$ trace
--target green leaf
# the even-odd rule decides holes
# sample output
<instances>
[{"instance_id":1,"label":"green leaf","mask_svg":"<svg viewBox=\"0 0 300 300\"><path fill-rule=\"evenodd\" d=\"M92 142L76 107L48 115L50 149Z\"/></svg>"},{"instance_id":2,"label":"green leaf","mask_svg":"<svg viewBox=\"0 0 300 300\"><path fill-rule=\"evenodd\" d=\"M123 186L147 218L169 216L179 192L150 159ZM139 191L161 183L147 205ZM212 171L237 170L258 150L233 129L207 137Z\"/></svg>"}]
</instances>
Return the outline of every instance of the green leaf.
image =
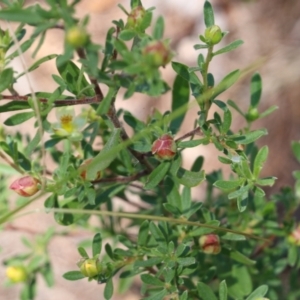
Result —
<instances>
[{"instance_id":1,"label":"green leaf","mask_svg":"<svg viewBox=\"0 0 300 300\"><path fill-rule=\"evenodd\" d=\"M232 115L229 109L224 112L224 117L222 127L221 133L222 133L226 134L229 130L231 126L232 120Z\"/></svg>"},{"instance_id":2,"label":"green leaf","mask_svg":"<svg viewBox=\"0 0 300 300\"><path fill-rule=\"evenodd\" d=\"M167 161L165 161L161 163L154 169L148 177L147 182L145 185L145 189L152 189L154 188L163 180L169 169L171 164L171 162Z\"/></svg>"},{"instance_id":3,"label":"green leaf","mask_svg":"<svg viewBox=\"0 0 300 300\"><path fill-rule=\"evenodd\" d=\"M193 187L197 186L205 180L205 171L203 170L199 172L195 172L189 171L185 169L180 167L176 175L176 178L179 183L187 187Z\"/></svg>"},{"instance_id":4,"label":"green leaf","mask_svg":"<svg viewBox=\"0 0 300 300\"><path fill-rule=\"evenodd\" d=\"M294 267L297 262L298 258L298 247L295 245L290 245L288 249L288 264L292 267Z\"/></svg>"},{"instance_id":5,"label":"green leaf","mask_svg":"<svg viewBox=\"0 0 300 300\"><path fill-rule=\"evenodd\" d=\"M181 76L177 75L174 82L173 86L172 95L172 112L179 110L181 112L179 116L171 120L170 127L171 132L174 134L179 130L185 116L187 109L187 104L189 100L190 91L189 88L189 82L182 78Z\"/></svg>"},{"instance_id":6,"label":"green leaf","mask_svg":"<svg viewBox=\"0 0 300 300\"><path fill-rule=\"evenodd\" d=\"M207 300L217 300L217 298L210 287L204 283L202 282L198 282L197 287L198 295L202 298L200 299Z\"/></svg>"},{"instance_id":7,"label":"green leaf","mask_svg":"<svg viewBox=\"0 0 300 300\"><path fill-rule=\"evenodd\" d=\"M207 28L213 25L214 25L214 14L212 6L210 2L206 0L204 4L204 20L206 27Z\"/></svg>"},{"instance_id":8,"label":"green leaf","mask_svg":"<svg viewBox=\"0 0 300 300\"><path fill-rule=\"evenodd\" d=\"M235 189L241 185L242 183L242 181L240 180L232 180L228 181L224 180L217 180L213 185L218 188L225 191L229 191Z\"/></svg>"},{"instance_id":9,"label":"green leaf","mask_svg":"<svg viewBox=\"0 0 300 300\"><path fill-rule=\"evenodd\" d=\"M267 116L272 113L279 108L278 106L274 105L270 107L267 109L267 110L260 114L259 118L262 118Z\"/></svg>"},{"instance_id":10,"label":"green leaf","mask_svg":"<svg viewBox=\"0 0 300 300\"><path fill-rule=\"evenodd\" d=\"M113 289L114 291L112 278L109 278L106 283L104 290L104 298L107 300L111 299L113 295Z\"/></svg>"},{"instance_id":11,"label":"green leaf","mask_svg":"<svg viewBox=\"0 0 300 300\"><path fill-rule=\"evenodd\" d=\"M190 148L195 147L203 143L203 139L196 139L198 140L194 140L186 141L178 142L177 147L180 148Z\"/></svg>"},{"instance_id":12,"label":"green leaf","mask_svg":"<svg viewBox=\"0 0 300 300\"><path fill-rule=\"evenodd\" d=\"M149 235L148 236L149 230L149 222L146 220L140 225L138 237L138 240L137 244L141 246L146 246L147 244L148 239Z\"/></svg>"},{"instance_id":13,"label":"green leaf","mask_svg":"<svg viewBox=\"0 0 300 300\"><path fill-rule=\"evenodd\" d=\"M229 257L230 255L230 258L236 261L245 265L251 266L256 264L256 261L252 260L240 252L236 250L230 250Z\"/></svg>"},{"instance_id":14,"label":"green leaf","mask_svg":"<svg viewBox=\"0 0 300 300\"><path fill-rule=\"evenodd\" d=\"M244 114L236 104L236 103L231 100L229 100L228 99L227 104L232 107L243 116L246 116Z\"/></svg>"},{"instance_id":15,"label":"green leaf","mask_svg":"<svg viewBox=\"0 0 300 300\"><path fill-rule=\"evenodd\" d=\"M158 40L162 39L164 31L164 19L160 16L159 16L154 26L153 34L153 38L157 40Z\"/></svg>"},{"instance_id":16,"label":"green leaf","mask_svg":"<svg viewBox=\"0 0 300 300\"><path fill-rule=\"evenodd\" d=\"M20 110L27 109L31 108L27 101L11 101L1 106L0 107L0 113L4 112ZM0 86L1 84L3 82L0 82ZM0 76L1 78L1 73Z\"/></svg>"},{"instance_id":17,"label":"green leaf","mask_svg":"<svg viewBox=\"0 0 300 300\"><path fill-rule=\"evenodd\" d=\"M255 158L253 166L253 174L255 178L258 178L265 162L268 156L268 148L267 146L263 146L258 152Z\"/></svg>"},{"instance_id":18,"label":"green leaf","mask_svg":"<svg viewBox=\"0 0 300 300\"><path fill-rule=\"evenodd\" d=\"M244 43L242 40L237 40L224 47L213 53L213 57L214 56L228 52L233 50L237 48Z\"/></svg>"},{"instance_id":19,"label":"green leaf","mask_svg":"<svg viewBox=\"0 0 300 300\"><path fill-rule=\"evenodd\" d=\"M226 164L231 164L232 162L232 160L228 158L220 156L218 156L218 159L221 163Z\"/></svg>"},{"instance_id":20,"label":"green leaf","mask_svg":"<svg viewBox=\"0 0 300 300\"><path fill-rule=\"evenodd\" d=\"M92 244L92 251L93 257L94 257L100 254L101 253L102 243L102 238L100 233L98 233L94 236Z\"/></svg>"},{"instance_id":21,"label":"green leaf","mask_svg":"<svg viewBox=\"0 0 300 300\"><path fill-rule=\"evenodd\" d=\"M79 271L70 271L68 272L64 274L63 273L63 278L64 278L71 281L79 280L85 278L85 276Z\"/></svg>"},{"instance_id":22,"label":"green leaf","mask_svg":"<svg viewBox=\"0 0 300 300\"><path fill-rule=\"evenodd\" d=\"M118 91L119 90L114 87L109 87L109 91L108 92L104 98L99 105L96 111L97 115L105 115L108 113L110 106L111 108L111 104L115 99L116 95Z\"/></svg>"},{"instance_id":23,"label":"green leaf","mask_svg":"<svg viewBox=\"0 0 300 300\"><path fill-rule=\"evenodd\" d=\"M261 178L256 180L256 184L263 186L273 186L275 182L275 180L278 178L274 177L264 177L266 178Z\"/></svg>"},{"instance_id":24,"label":"green leaf","mask_svg":"<svg viewBox=\"0 0 300 300\"><path fill-rule=\"evenodd\" d=\"M226 280L228 284L228 291L230 296L235 299L242 299L252 291L252 281L248 271L247 267L238 265L233 265L231 272L231 274L230 279Z\"/></svg>"},{"instance_id":25,"label":"green leaf","mask_svg":"<svg viewBox=\"0 0 300 300\"><path fill-rule=\"evenodd\" d=\"M244 235L228 232L226 234L222 236L222 239L234 241L242 241L246 240L246 237Z\"/></svg>"},{"instance_id":26,"label":"green leaf","mask_svg":"<svg viewBox=\"0 0 300 300\"><path fill-rule=\"evenodd\" d=\"M216 220L212 220L207 222L206 221L205 225L213 226L216 228L197 227L199 228L193 229L193 230L189 232L189 236L196 237L207 234L214 232L220 224L220 221Z\"/></svg>"},{"instance_id":27,"label":"green leaf","mask_svg":"<svg viewBox=\"0 0 300 300\"><path fill-rule=\"evenodd\" d=\"M194 257L180 257L178 258L177 259L177 263L182 266L191 266L189 265L195 264L196 260Z\"/></svg>"},{"instance_id":28,"label":"green leaf","mask_svg":"<svg viewBox=\"0 0 300 300\"><path fill-rule=\"evenodd\" d=\"M252 180L253 178L252 171L251 173L250 167L248 161L244 160L242 160L240 164L241 170L243 174L243 176L249 180Z\"/></svg>"},{"instance_id":29,"label":"green leaf","mask_svg":"<svg viewBox=\"0 0 300 300\"><path fill-rule=\"evenodd\" d=\"M194 84L198 86L200 85L201 87L201 83L199 79L195 73L191 72L190 73L189 67L181 63L177 62L172 62L172 67L175 72L184 79L189 82ZM174 85L175 87L175 82Z\"/></svg>"},{"instance_id":30,"label":"green leaf","mask_svg":"<svg viewBox=\"0 0 300 300\"><path fill-rule=\"evenodd\" d=\"M8 88L13 84L13 70L10 68L8 68L0 72L0 93L1 93ZM1 10L0 12L1 14Z\"/></svg>"},{"instance_id":31,"label":"green leaf","mask_svg":"<svg viewBox=\"0 0 300 300\"><path fill-rule=\"evenodd\" d=\"M0 12L0 19L6 20L9 21L21 23L36 24L45 21L42 16L39 15L41 14L37 14L37 5L33 6L31 6L25 9L15 8L5 9L1 9Z\"/></svg>"},{"instance_id":32,"label":"green leaf","mask_svg":"<svg viewBox=\"0 0 300 300\"><path fill-rule=\"evenodd\" d=\"M169 177L167 177L164 183L166 196L168 203L175 207L181 212L183 211L183 209L182 200L178 190L178 184L177 184Z\"/></svg>"},{"instance_id":33,"label":"green leaf","mask_svg":"<svg viewBox=\"0 0 300 300\"><path fill-rule=\"evenodd\" d=\"M160 300L164 299L165 296L169 294L169 292L165 289L162 290L148 297L143 298L143 300Z\"/></svg>"},{"instance_id":34,"label":"green leaf","mask_svg":"<svg viewBox=\"0 0 300 300\"><path fill-rule=\"evenodd\" d=\"M160 280L157 278L149 274L142 274L141 277L142 282L144 282L146 284L154 286L159 286L163 287L165 283Z\"/></svg>"},{"instance_id":35,"label":"green leaf","mask_svg":"<svg viewBox=\"0 0 300 300\"><path fill-rule=\"evenodd\" d=\"M252 76L251 81L250 89L251 97L251 107L255 108L256 107L258 106L261 96L262 90L262 82L261 77L259 73L256 73Z\"/></svg>"},{"instance_id":36,"label":"green leaf","mask_svg":"<svg viewBox=\"0 0 300 300\"><path fill-rule=\"evenodd\" d=\"M240 72L239 70L235 70L227 75L221 80L219 84L212 89L212 93L211 98L213 99L233 85L238 79L240 76Z\"/></svg>"},{"instance_id":37,"label":"green leaf","mask_svg":"<svg viewBox=\"0 0 300 300\"><path fill-rule=\"evenodd\" d=\"M21 113L13 115L4 121L4 124L8 126L13 126L18 125L28 120L34 116L36 114L32 111L30 112Z\"/></svg>"},{"instance_id":38,"label":"green leaf","mask_svg":"<svg viewBox=\"0 0 300 300\"><path fill-rule=\"evenodd\" d=\"M128 41L135 37L136 33L134 30L130 29L125 29L121 31L118 37L120 39L126 41Z\"/></svg>"},{"instance_id":39,"label":"green leaf","mask_svg":"<svg viewBox=\"0 0 300 300\"><path fill-rule=\"evenodd\" d=\"M262 129L258 130L252 131L242 135L235 135L231 136L232 140L239 144L248 144L253 142L260 138L260 137L265 135L267 134L267 130L265 129Z\"/></svg>"},{"instance_id":40,"label":"green leaf","mask_svg":"<svg viewBox=\"0 0 300 300\"><path fill-rule=\"evenodd\" d=\"M88 96L94 96L94 91L92 87L85 77L81 70L76 66L76 64L71 61L65 61L65 60L64 56L57 56L56 63L57 68L59 73L64 80L68 91L75 95L78 95L81 91L83 95Z\"/></svg>"},{"instance_id":41,"label":"green leaf","mask_svg":"<svg viewBox=\"0 0 300 300\"><path fill-rule=\"evenodd\" d=\"M195 50L203 49L207 49L209 46L205 44L196 44L193 46Z\"/></svg>"},{"instance_id":42,"label":"green leaf","mask_svg":"<svg viewBox=\"0 0 300 300\"><path fill-rule=\"evenodd\" d=\"M117 155L117 153L112 152L110 156L107 156L108 153L110 153L111 149L115 147L119 144L120 134L120 129L114 129L109 139L103 148L100 153L95 156L92 161L89 165L88 164L86 169L87 173L87 178L95 178L97 173L98 172L103 170L108 167L113 160L114 160ZM103 158L105 155L105 161Z\"/></svg>"},{"instance_id":43,"label":"green leaf","mask_svg":"<svg viewBox=\"0 0 300 300\"><path fill-rule=\"evenodd\" d=\"M268 290L268 286L266 285L261 285L261 286L254 290L246 299L247 300L256 300L261 297L263 297L267 294Z\"/></svg>"},{"instance_id":44,"label":"green leaf","mask_svg":"<svg viewBox=\"0 0 300 300\"><path fill-rule=\"evenodd\" d=\"M20 52L23 53L27 51L31 46L34 42L36 40L32 38L28 40L27 40L23 43L21 44L20 48L8 56L7 59L12 59L16 57L18 57Z\"/></svg>"},{"instance_id":45,"label":"green leaf","mask_svg":"<svg viewBox=\"0 0 300 300\"><path fill-rule=\"evenodd\" d=\"M219 286L219 300L227 300L227 288L226 281L224 280L222 281L221 282Z\"/></svg>"},{"instance_id":46,"label":"green leaf","mask_svg":"<svg viewBox=\"0 0 300 300\"><path fill-rule=\"evenodd\" d=\"M81 256L81 257L85 258L89 258L89 257L86 251L83 247L78 247L78 251Z\"/></svg>"}]
</instances>

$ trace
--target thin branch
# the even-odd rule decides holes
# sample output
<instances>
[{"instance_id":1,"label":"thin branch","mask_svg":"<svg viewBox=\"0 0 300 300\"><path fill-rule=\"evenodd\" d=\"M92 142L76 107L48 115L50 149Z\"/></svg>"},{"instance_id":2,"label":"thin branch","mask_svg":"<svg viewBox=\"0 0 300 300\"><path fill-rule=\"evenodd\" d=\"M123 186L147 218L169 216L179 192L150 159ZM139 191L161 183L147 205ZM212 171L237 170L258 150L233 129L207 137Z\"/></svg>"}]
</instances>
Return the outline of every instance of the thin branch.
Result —
<instances>
[{"instance_id":1,"label":"thin branch","mask_svg":"<svg viewBox=\"0 0 300 300\"><path fill-rule=\"evenodd\" d=\"M200 127L196 127L196 128L180 137L175 140L177 142L187 138L190 137L195 136L193 135L197 134L201 135L202 133Z\"/></svg>"},{"instance_id":2,"label":"thin branch","mask_svg":"<svg viewBox=\"0 0 300 300\"><path fill-rule=\"evenodd\" d=\"M98 96L94 96L92 97L85 97L77 99L58 99L53 102L54 107L69 106L85 104L99 103L99 98ZM25 101L26 102L32 97L30 96L8 95L0 95L0 100ZM42 103L48 103L49 99L45 98L37 98L38 101Z\"/></svg>"},{"instance_id":3,"label":"thin branch","mask_svg":"<svg viewBox=\"0 0 300 300\"><path fill-rule=\"evenodd\" d=\"M25 173L20 167L12 162L10 162L6 156L0 151L0 157L9 165L14 169L20 173L23 174Z\"/></svg>"}]
</instances>

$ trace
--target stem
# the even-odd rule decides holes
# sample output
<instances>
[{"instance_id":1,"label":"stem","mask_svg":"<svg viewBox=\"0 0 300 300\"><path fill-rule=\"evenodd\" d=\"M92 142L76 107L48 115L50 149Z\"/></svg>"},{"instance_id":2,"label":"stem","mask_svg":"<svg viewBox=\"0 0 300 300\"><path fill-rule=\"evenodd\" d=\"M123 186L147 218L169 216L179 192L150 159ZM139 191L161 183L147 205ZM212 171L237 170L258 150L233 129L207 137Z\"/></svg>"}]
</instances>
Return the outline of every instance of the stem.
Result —
<instances>
[{"instance_id":1,"label":"stem","mask_svg":"<svg viewBox=\"0 0 300 300\"><path fill-rule=\"evenodd\" d=\"M20 173L23 174L25 173L23 169L22 169L17 165L14 163L10 162L6 156L5 157L4 153L0 152L0 157L9 165L14 169Z\"/></svg>"},{"instance_id":2,"label":"stem","mask_svg":"<svg viewBox=\"0 0 300 300\"><path fill-rule=\"evenodd\" d=\"M191 226L201 227L206 228L213 229L217 231L228 232L245 236L246 237L267 242L269 242L269 240L255 235L226 228L195 222L179 219L167 217L151 215L140 214L136 213L132 213L109 211L101 210L101 211L78 209L54 208L48 209L37 209L33 211L38 212L42 212L49 211L61 213L76 214L83 214L96 215L117 217L122 218L135 219L139 219L157 221L162 221L177 224ZM0 219L0 224L2 223L2 219ZM18 211L21 209L20 207Z\"/></svg>"},{"instance_id":3,"label":"stem","mask_svg":"<svg viewBox=\"0 0 300 300\"><path fill-rule=\"evenodd\" d=\"M189 137L193 137L196 134L200 134L202 133L200 128L199 126L197 127L191 131L176 139L175 142L176 142L180 141Z\"/></svg>"}]
</instances>

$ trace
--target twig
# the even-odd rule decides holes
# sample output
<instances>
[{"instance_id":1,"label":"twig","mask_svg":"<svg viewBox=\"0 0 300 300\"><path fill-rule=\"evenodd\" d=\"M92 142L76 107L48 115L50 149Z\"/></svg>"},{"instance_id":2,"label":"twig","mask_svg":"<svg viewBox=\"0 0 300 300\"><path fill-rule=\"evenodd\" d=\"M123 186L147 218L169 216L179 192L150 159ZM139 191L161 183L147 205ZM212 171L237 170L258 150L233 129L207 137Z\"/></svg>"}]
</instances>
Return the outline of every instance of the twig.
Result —
<instances>
[{"instance_id":1,"label":"twig","mask_svg":"<svg viewBox=\"0 0 300 300\"><path fill-rule=\"evenodd\" d=\"M7 157L0 151L0 157L9 165L14 169L20 173L23 174L25 173L19 166L9 161Z\"/></svg>"},{"instance_id":2,"label":"twig","mask_svg":"<svg viewBox=\"0 0 300 300\"><path fill-rule=\"evenodd\" d=\"M201 134L201 130L200 127L196 127L196 128L180 137L175 140L177 142L187 138L195 135L196 134Z\"/></svg>"}]
</instances>

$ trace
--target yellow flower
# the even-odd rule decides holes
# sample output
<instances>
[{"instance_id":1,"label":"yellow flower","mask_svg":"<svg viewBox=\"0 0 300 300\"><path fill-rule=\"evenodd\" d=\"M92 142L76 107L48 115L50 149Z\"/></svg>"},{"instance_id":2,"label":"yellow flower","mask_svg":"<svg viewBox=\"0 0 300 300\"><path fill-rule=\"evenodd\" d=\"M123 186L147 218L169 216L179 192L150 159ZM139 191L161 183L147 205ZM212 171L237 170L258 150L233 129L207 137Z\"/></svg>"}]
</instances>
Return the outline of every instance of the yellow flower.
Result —
<instances>
[{"instance_id":1,"label":"yellow flower","mask_svg":"<svg viewBox=\"0 0 300 300\"><path fill-rule=\"evenodd\" d=\"M20 266L9 266L6 270L6 275L9 280L14 283L17 283L26 281L27 277L27 273L24 267Z\"/></svg>"},{"instance_id":2,"label":"yellow flower","mask_svg":"<svg viewBox=\"0 0 300 300\"><path fill-rule=\"evenodd\" d=\"M68 106L66 107L58 108L56 111L56 116L59 122L52 124L52 129L55 136L64 137L66 137L73 141L79 141L82 139L82 135L80 131L84 126L86 123L86 118L85 118L81 116L76 116L75 118L75 113L73 107Z\"/></svg>"}]
</instances>

